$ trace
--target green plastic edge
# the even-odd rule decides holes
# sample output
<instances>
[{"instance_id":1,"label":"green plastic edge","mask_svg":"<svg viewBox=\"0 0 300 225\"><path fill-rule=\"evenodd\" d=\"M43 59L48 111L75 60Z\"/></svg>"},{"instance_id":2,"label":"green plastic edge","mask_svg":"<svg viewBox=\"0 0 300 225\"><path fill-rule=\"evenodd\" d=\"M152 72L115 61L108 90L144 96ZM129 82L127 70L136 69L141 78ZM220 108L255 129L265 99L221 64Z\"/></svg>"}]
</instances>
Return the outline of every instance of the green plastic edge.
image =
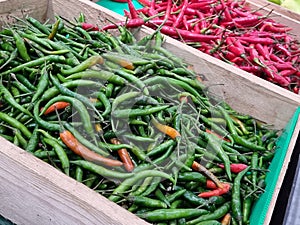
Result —
<instances>
[{"instance_id":1,"label":"green plastic edge","mask_svg":"<svg viewBox=\"0 0 300 225\"><path fill-rule=\"evenodd\" d=\"M297 122L300 112L300 108L299 106L286 126L281 135L278 139L276 143L277 149L273 159L269 167L269 171L266 176L266 186L265 191L255 203L250 217L250 225L260 225L264 224L265 219L276 185L282 167L288 148L290 142Z\"/></svg>"},{"instance_id":2,"label":"green plastic edge","mask_svg":"<svg viewBox=\"0 0 300 225\"><path fill-rule=\"evenodd\" d=\"M125 3L116 2L112 0L101 0L95 3L99 5L100 5L123 16L124 16L124 9L128 10L128 5L129 4ZM138 9L142 8L142 5L137 2L138 1L133 0L133 3L136 9Z\"/></svg>"}]
</instances>

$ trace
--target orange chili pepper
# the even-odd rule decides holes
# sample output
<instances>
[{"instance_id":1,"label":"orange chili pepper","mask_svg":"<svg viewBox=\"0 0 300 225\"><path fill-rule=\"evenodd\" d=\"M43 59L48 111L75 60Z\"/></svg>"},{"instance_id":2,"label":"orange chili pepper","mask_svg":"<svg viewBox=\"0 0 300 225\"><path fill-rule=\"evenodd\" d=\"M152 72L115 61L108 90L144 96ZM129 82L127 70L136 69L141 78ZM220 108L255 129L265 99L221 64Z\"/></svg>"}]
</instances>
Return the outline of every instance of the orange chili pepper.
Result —
<instances>
[{"instance_id":1,"label":"orange chili pepper","mask_svg":"<svg viewBox=\"0 0 300 225\"><path fill-rule=\"evenodd\" d=\"M122 162L123 162L125 169L129 172L133 171L134 167L133 163L128 152L126 148L122 148L117 151L119 156L120 157ZM117 138L113 138L110 140L112 144L121 144L121 143Z\"/></svg>"},{"instance_id":2,"label":"orange chili pepper","mask_svg":"<svg viewBox=\"0 0 300 225\"><path fill-rule=\"evenodd\" d=\"M214 132L213 131L206 128L205 132L206 131L208 133L212 134L225 141L230 142L232 142L230 140L224 137L223 137L220 135Z\"/></svg>"},{"instance_id":3,"label":"orange chili pepper","mask_svg":"<svg viewBox=\"0 0 300 225\"><path fill-rule=\"evenodd\" d=\"M175 129L174 128L167 125L162 124L157 121L153 116L151 120L151 121L157 129L161 131L163 133L164 133L173 139L177 139L176 138L181 136L179 132Z\"/></svg>"},{"instance_id":4,"label":"orange chili pepper","mask_svg":"<svg viewBox=\"0 0 300 225\"><path fill-rule=\"evenodd\" d=\"M223 225L229 225L231 221L231 215L232 214L229 213L225 214L225 215L222 220L221 223Z\"/></svg>"},{"instance_id":5,"label":"orange chili pepper","mask_svg":"<svg viewBox=\"0 0 300 225\"><path fill-rule=\"evenodd\" d=\"M56 102L50 106L48 108L44 113L44 115L47 115L53 112L55 112L55 110L65 109L66 107L70 105L70 103L66 102L58 101L60 102Z\"/></svg>"},{"instance_id":6,"label":"orange chili pepper","mask_svg":"<svg viewBox=\"0 0 300 225\"><path fill-rule=\"evenodd\" d=\"M120 161L104 157L89 149L83 145L75 138L71 132L67 130L64 130L60 132L60 137L64 144L71 150L76 154L82 157L88 161L90 161L96 163L102 164L113 167L114 166L121 166L124 164Z\"/></svg>"}]
</instances>

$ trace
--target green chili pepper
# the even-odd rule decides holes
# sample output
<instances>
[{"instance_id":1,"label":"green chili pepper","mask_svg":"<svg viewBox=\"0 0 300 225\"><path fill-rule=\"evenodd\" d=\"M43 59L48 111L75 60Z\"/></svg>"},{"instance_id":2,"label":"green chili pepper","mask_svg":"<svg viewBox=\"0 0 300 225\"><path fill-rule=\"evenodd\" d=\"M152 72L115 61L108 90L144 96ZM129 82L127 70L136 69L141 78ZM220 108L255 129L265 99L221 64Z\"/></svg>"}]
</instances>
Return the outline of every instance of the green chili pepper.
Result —
<instances>
[{"instance_id":1,"label":"green chili pepper","mask_svg":"<svg viewBox=\"0 0 300 225\"><path fill-rule=\"evenodd\" d=\"M165 109L169 107L168 105L163 105L161 106L155 106L148 109L125 109L112 111L112 117L117 118L129 118L139 116L143 116L152 114L160 111Z\"/></svg>"},{"instance_id":2,"label":"green chili pepper","mask_svg":"<svg viewBox=\"0 0 300 225\"><path fill-rule=\"evenodd\" d=\"M176 143L177 142L171 139L167 141L166 141L152 149L148 151L147 155L148 157L156 155L161 153L167 149L171 146L175 146Z\"/></svg>"},{"instance_id":3,"label":"green chili pepper","mask_svg":"<svg viewBox=\"0 0 300 225\"><path fill-rule=\"evenodd\" d=\"M18 49L17 48L13 50L10 54L9 58L0 66L0 70L10 63L12 60L13 62L14 58L15 60L18 54Z\"/></svg>"},{"instance_id":4,"label":"green chili pepper","mask_svg":"<svg viewBox=\"0 0 300 225\"><path fill-rule=\"evenodd\" d=\"M137 196L142 194L148 187L152 182L153 178L154 177L146 177L143 182L139 187L139 188L129 194L132 195Z\"/></svg>"},{"instance_id":5,"label":"green chili pepper","mask_svg":"<svg viewBox=\"0 0 300 225\"><path fill-rule=\"evenodd\" d=\"M32 67L40 65L44 63L51 62L63 62L65 61L65 57L64 56L56 55L49 55L47 56L41 57L37 59L35 59L20 65L13 68L9 70L3 71L5 72L0 73L0 76L7 75L5 74L15 73L20 71L27 67Z\"/></svg>"},{"instance_id":6,"label":"green chili pepper","mask_svg":"<svg viewBox=\"0 0 300 225\"><path fill-rule=\"evenodd\" d=\"M28 144L27 141L22 135L20 131L21 130L15 130L14 132L15 136L18 140L18 146L22 147L23 149L26 148L27 144Z\"/></svg>"},{"instance_id":7,"label":"green chili pepper","mask_svg":"<svg viewBox=\"0 0 300 225\"><path fill-rule=\"evenodd\" d=\"M22 38L18 33L18 32L12 29L11 30L11 31L13 35L16 45L19 54L24 61L27 62L31 61L31 59L29 55L25 44L23 39Z\"/></svg>"},{"instance_id":8,"label":"green chili pepper","mask_svg":"<svg viewBox=\"0 0 300 225\"><path fill-rule=\"evenodd\" d=\"M74 161L70 161L70 163L81 167L89 171L100 175L104 177L115 178L121 179L125 179L133 176L135 174L131 173L125 173L111 170L101 166L88 161L82 160L78 160Z\"/></svg>"},{"instance_id":9,"label":"green chili pepper","mask_svg":"<svg viewBox=\"0 0 300 225\"><path fill-rule=\"evenodd\" d=\"M174 219L187 218L187 219L192 218L210 213L206 210L202 209L194 209L188 208L186 209L160 209L152 211L139 214L135 214L138 216L148 221L152 222L169 221Z\"/></svg>"},{"instance_id":10,"label":"green chili pepper","mask_svg":"<svg viewBox=\"0 0 300 225\"><path fill-rule=\"evenodd\" d=\"M34 129L32 133L32 136L31 136L25 149L26 151L31 152L35 151L36 148L38 144L39 139L38 136L38 124Z\"/></svg>"},{"instance_id":11,"label":"green chili pepper","mask_svg":"<svg viewBox=\"0 0 300 225\"><path fill-rule=\"evenodd\" d=\"M122 86L128 82L123 78L111 72L103 70L99 71L97 70L87 70L85 71L84 71L72 74L69 76L65 78L69 80L84 78L94 78L110 82L114 84Z\"/></svg>"},{"instance_id":12,"label":"green chili pepper","mask_svg":"<svg viewBox=\"0 0 300 225\"><path fill-rule=\"evenodd\" d=\"M55 23L53 25L51 33L48 35L48 39L52 40L55 36L58 31L59 25L60 27L61 20L59 19L57 19Z\"/></svg>"},{"instance_id":13,"label":"green chili pepper","mask_svg":"<svg viewBox=\"0 0 300 225\"><path fill-rule=\"evenodd\" d=\"M149 95L149 92L146 86L141 79L137 78L137 77L123 70L117 69L112 71L116 72L114 73L118 75L119 75L127 80L129 84L133 85L135 87L140 89L142 93L146 94L144 95Z\"/></svg>"},{"instance_id":14,"label":"green chili pepper","mask_svg":"<svg viewBox=\"0 0 300 225\"><path fill-rule=\"evenodd\" d=\"M148 197L142 196L128 196L127 199L137 205L149 208L162 208L164 209L168 207L166 203L162 202L161 200L153 199Z\"/></svg>"},{"instance_id":15,"label":"green chili pepper","mask_svg":"<svg viewBox=\"0 0 300 225\"><path fill-rule=\"evenodd\" d=\"M161 208L166 208L170 207L170 203L163 192L158 188L157 188L154 193L154 194L161 202L165 203L165 206L167 207L163 207Z\"/></svg>"},{"instance_id":16,"label":"green chili pepper","mask_svg":"<svg viewBox=\"0 0 300 225\"><path fill-rule=\"evenodd\" d=\"M88 68L97 64L102 64L103 62L103 58L99 55L95 55L90 57L78 65L72 68L67 70L61 69L61 73L64 75L68 75L80 72L86 70Z\"/></svg>"},{"instance_id":17,"label":"green chili pepper","mask_svg":"<svg viewBox=\"0 0 300 225\"><path fill-rule=\"evenodd\" d=\"M5 86L1 83L0 84L0 96L3 96L3 99L5 99L5 101L13 107L30 116L32 116L31 112L30 112L17 102L13 96Z\"/></svg>"},{"instance_id":18,"label":"green chili pepper","mask_svg":"<svg viewBox=\"0 0 300 225\"><path fill-rule=\"evenodd\" d=\"M219 139L214 135L203 132L202 134L208 141L208 145L222 160L224 164L226 173L229 179L230 181L231 179L230 162L229 158L227 154L222 147L222 146Z\"/></svg>"},{"instance_id":19,"label":"green chili pepper","mask_svg":"<svg viewBox=\"0 0 300 225\"><path fill-rule=\"evenodd\" d=\"M145 170L138 173L137 173L132 177L125 180L113 191L112 195L109 196L108 199L115 202L119 200L122 197L118 196L118 194L122 194L127 190L135 183L139 180L149 176L153 176L153 177L157 176L162 177L168 179L173 182L174 182L173 178L169 175L164 172L155 170Z\"/></svg>"},{"instance_id":20,"label":"green chili pepper","mask_svg":"<svg viewBox=\"0 0 300 225\"><path fill-rule=\"evenodd\" d=\"M32 135L32 134L24 125L14 118L2 112L0 112L0 121L3 121L7 123L11 126L21 131L25 136L26 137L29 139Z\"/></svg>"},{"instance_id":21,"label":"green chili pepper","mask_svg":"<svg viewBox=\"0 0 300 225\"><path fill-rule=\"evenodd\" d=\"M243 224L248 224L250 215L251 214L251 210L253 201L253 198L250 196L242 200L243 204L242 202L242 220Z\"/></svg>"},{"instance_id":22,"label":"green chili pepper","mask_svg":"<svg viewBox=\"0 0 300 225\"><path fill-rule=\"evenodd\" d=\"M50 32L47 27L42 24L36 19L32 17L27 17L26 20L30 22L33 25L39 30L45 34L48 35L50 34Z\"/></svg>"},{"instance_id":23,"label":"green chili pepper","mask_svg":"<svg viewBox=\"0 0 300 225\"><path fill-rule=\"evenodd\" d=\"M214 220L222 218L230 209L230 206L231 202L227 202L221 206L214 211L215 212L210 213L200 216L197 218L193 220L189 221L187 221L186 225L194 225L204 221L210 220Z\"/></svg>"},{"instance_id":24,"label":"green chili pepper","mask_svg":"<svg viewBox=\"0 0 300 225\"><path fill-rule=\"evenodd\" d=\"M32 154L38 158L43 159L56 156L56 152L54 150L48 151L40 150L38 150L36 151Z\"/></svg>"},{"instance_id":25,"label":"green chili pepper","mask_svg":"<svg viewBox=\"0 0 300 225\"><path fill-rule=\"evenodd\" d=\"M198 225L222 225L219 221L215 220L209 220L205 221L202 222L196 224Z\"/></svg>"},{"instance_id":26,"label":"green chili pepper","mask_svg":"<svg viewBox=\"0 0 300 225\"><path fill-rule=\"evenodd\" d=\"M59 159L63 169L66 175L69 175L69 170L70 166L68 157L65 151L58 142L53 139L48 138L44 137L43 139L45 142L46 143L53 147Z\"/></svg>"},{"instance_id":27,"label":"green chili pepper","mask_svg":"<svg viewBox=\"0 0 300 225\"><path fill-rule=\"evenodd\" d=\"M236 134L232 134L232 136L235 142L240 145L255 151L264 151L267 149L263 146L257 145L243 138Z\"/></svg>"},{"instance_id":28,"label":"green chili pepper","mask_svg":"<svg viewBox=\"0 0 300 225\"><path fill-rule=\"evenodd\" d=\"M181 181L196 181L201 183L204 184L206 183L206 177L200 173L198 172L181 172L180 174L179 172L178 180Z\"/></svg>"},{"instance_id":29,"label":"green chili pepper","mask_svg":"<svg viewBox=\"0 0 300 225\"><path fill-rule=\"evenodd\" d=\"M61 84L63 86L67 88L74 88L79 86L86 87L91 87L95 86L96 88L100 84L94 81L88 80L77 79L79 80L75 80L69 81L65 83ZM43 95L41 96L41 100L44 101L48 100L54 97L60 93L60 91L54 86L45 91Z\"/></svg>"},{"instance_id":30,"label":"green chili pepper","mask_svg":"<svg viewBox=\"0 0 300 225\"><path fill-rule=\"evenodd\" d=\"M186 191L186 189L180 189L178 190L172 194L166 196L168 202L172 203L173 202L182 196Z\"/></svg>"},{"instance_id":31,"label":"green chili pepper","mask_svg":"<svg viewBox=\"0 0 300 225\"><path fill-rule=\"evenodd\" d=\"M231 203L232 215L238 222L240 225L242 222L242 210L241 199L240 186L241 180L245 174L249 171L250 167L248 167L242 171L235 177L234 182L232 188L232 199Z\"/></svg>"}]
</instances>

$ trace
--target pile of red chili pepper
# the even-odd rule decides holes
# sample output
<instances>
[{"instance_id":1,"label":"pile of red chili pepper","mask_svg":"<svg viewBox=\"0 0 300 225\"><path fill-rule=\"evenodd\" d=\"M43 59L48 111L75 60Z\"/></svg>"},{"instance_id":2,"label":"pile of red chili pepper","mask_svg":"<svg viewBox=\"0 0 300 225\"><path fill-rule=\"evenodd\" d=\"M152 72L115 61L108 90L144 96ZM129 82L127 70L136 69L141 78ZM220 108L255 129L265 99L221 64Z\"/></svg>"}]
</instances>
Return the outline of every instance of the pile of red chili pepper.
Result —
<instances>
[{"instance_id":1,"label":"pile of red chili pepper","mask_svg":"<svg viewBox=\"0 0 300 225\"><path fill-rule=\"evenodd\" d=\"M144 25L154 29L159 29L162 33L179 40L204 52L239 68L278 85L295 93L299 94L300 76L299 40L296 40L293 35L289 33L292 29L280 23L273 21L271 13L264 15L259 10L251 10L244 0L235 1L231 0L184 0L180 1L164 0L140 0L139 2L144 5L144 8L136 10L133 5L131 0L128 0L129 12L125 11L126 21L118 23L130 27L138 27ZM107 30L117 28L116 24L108 24L100 29Z\"/></svg>"},{"instance_id":2,"label":"pile of red chili pepper","mask_svg":"<svg viewBox=\"0 0 300 225\"><path fill-rule=\"evenodd\" d=\"M192 71L186 63L163 48L163 38L159 31L137 40L127 28L119 27L119 35L114 36L109 33L83 29L84 18L82 14L79 19L73 22L57 17L54 25L48 22L43 24L31 17L26 18L4 28L0 32L0 49L1 56L0 69L0 136L8 140L115 202L149 222L157 224L248 224L253 204L264 191L266 174L276 150L277 131L273 130L250 116L239 114L223 101L209 94L201 81L201 76Z\"/></svg>"}]
</instances>

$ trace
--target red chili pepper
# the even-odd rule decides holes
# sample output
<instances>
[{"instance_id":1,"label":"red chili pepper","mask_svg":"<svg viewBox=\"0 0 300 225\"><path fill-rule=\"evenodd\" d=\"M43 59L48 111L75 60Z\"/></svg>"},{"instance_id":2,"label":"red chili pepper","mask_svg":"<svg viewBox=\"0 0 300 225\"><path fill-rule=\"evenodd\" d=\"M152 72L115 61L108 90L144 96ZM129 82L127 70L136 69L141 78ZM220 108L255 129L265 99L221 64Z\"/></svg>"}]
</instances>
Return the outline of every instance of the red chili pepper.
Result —
<instances>
[{"instance_id":1,"label":"red chili pepper","mask_svg":"<svg viewBox=\"0 0 300 225\"><path fill-rule=\"evenodd\" d=\"M177 37L179 37L179 36L185 39L201 42L207 42L212 40L216 40L220 38L219 36L211 35L206 35L194 33L191 32L186 30L178 29L175 28L170 26L165 26L161 27L161 32L165 34Z\"/></svg>"},{"instance_id":2,"label":"red chili pepper","mask_svg":"<svg viewBox=\"0 0 300 225\"><path fill-rule=\"evenodd\" d=\"M297 69L293 67L293 64L289 62L284 62L286 63L282 62L284 63L274 63L274 65L279 71L286 70L292 70L297 71Z\"/></svg>"},{"instance_id":3,"label":"red chili pepper","mask_svg":"<svg viewBox=\"0 0 300 225\"><path fill-rule=\"evenodd\" d=\"M285 33L293 29L289 27L277 27L276 28L275 23L271 22L266 22L261 26L260 31L269 31L275 33Z\"/></svg>"},{"instance_id":4,"label":"red chili pepper","mask_svg":"<svg viewBox=\"0 0 300 225\"><path fill-rule=\"evenodd\" d=\"M289 56L291 56L291 54L289 50L284 47L284 46L280 44L276 44L275 47L277 50L281 51L284 55Z\"/></svg>"},{"instance_id":5,"label":"red chili pepper","mask_svg":"<svg viewBox=\"0 0 300 225\"><path fill-rule=\"evenodd\" d=\"M283 64L285 64L285 61L280 58L274 54L270 54L270 60L274 61L275 62L279 62Z\"/></svg>"},{"instance_id":6,"label":"red chili pepper","mask_svg":"<svg viewBox=\"0 0 300 225\"><path fill-rule=\"evenodd\" d=\"M234 17L233 22L239 24L239 25L248 26L252 26L260 22L261 17L260 17L256 15L248 15L247 17L243 17L235 18Z\"/></svg>"},{"instance_id":7,"label":"red chili pepper","mask_svg":"<svg viewBox=\"0 0 300 225\"><path fill-rule=\"evenodd\" d=\"M229 192L230 188L231 187L229 183L221 183L223 184L223 188L218 188L211 191L205 192L200 193L198 196L203 198L207 198L215 196L220 196Z\"/></svg>"},{"instance_id":8,"label":"red chili pepper","mask_svg":"<svg viewBox=\"0 0 300 225\"><path fill-rule=\"evenodd\" d=\"M167 5L165 13L164 19L168 19L170 16L172 8L172 0L167 0ZM152 1L156 2L153 0L152 0Z\"/></svg>"},{"instance_id":9,"label":"red chili pepper","mask_svg":"<svg viewBox=\"0 0 300 225\"><path fill-rule=\"evenodd\" d=\"M259 66L245 66L241 65L243 66L239 66L239 68L245 71L258 75L262 70L263 69Z\"/></svg>"},{"instance_id":10,"label":"red chili pepper","mask_svg":"<svg viewBox=\"0 0 300 225\"><path fill-rule=\"evenodd\" d=\"M259 54L265 58L265 59L270 60L270 56L269 56L270 54L264 47L262 44L258 43L256 43L255 46L255 48Z\"/></svg>"},{"instance_id":11,"label":"red chili pepper","mask_svg":"<svg viewBox=\"0 0 300 225\"><path fill-rule=\"evenodd\" d=\"M209 9L211 7L210 5L216 2L214 1L216 0L212 0L210 1L203 1L189 4L188 8L195 9L201 9L201 11L206 10L204 9ZM207 8L208 6L209 8Z\"/></svg>"},{"instance_id":12,"label":"red chili pepper","mask_svg":"<svg viewBox=\"0 0 300 225\"><path fill-rule=\"evenodd\" d=\"M141 18L137 18L135 19L130 19L127 21L122 21L114 24L110 24L106 25L103 27L102 28L103 32L104 31L111 29L115 29L119 26L126 26L128 28L134 28L139 27L145 24L145 20Z\"/></svg>"},{"instance_id":13,"label":"red chili pepper","mask_svg":"<svg viewBox=\"0 0 300 225\"><path fill-rule=\"evenodd\" d=\"M133 0L126 0L128 3L128 7L131 17L131 19L135 19L140 17L139 16L137 10L136 10L134 5L132 1Z\"/></svg>"},{"instance_id":14,"label":"red chili pepper","mask_svg":"<svg viewBox=\"0 0 300 225\"><path fill-rule=\"evenodd\" d=\"M231 165L230 163L230 168L231 172L236 173L238 173L242 171L248 167L248 165L240 163L232 163ZM224 169L224 165L222 164L218 164L219 167Z\"/></svg>"},{"instance_id":15,"label":"red chili pepper","mask_svg":"<svg viewBox=\"0 0 300 225\"><path fill-rule=\"evenodd\" d=\"M183 0L182 7L179 14L176 19L173 25L173 27L177 28L180 24L182 21L185 11L185 10L188 6L188 0Z\"/></svg>"},{"instance_id":16,"label":"red chili pepper","mask_svg":"<svg viewBox=\"0 0 300 225\"><path fill-rule=\"evenodd\" d=\"M85 30L99 31L100 29L96 26L92 24L88 23L85 23L85 22L81 24L81 27Z\"/></svg>"},{"instance_id":17,"label":"red chili pepper","mask_svg":"<svg viewBox=\"0 0 300 225\"><path fill-rule=\"evenodd\" d=\"M238 38L239 39L250 43L254 43L256 44L258 43L266 45L271 45L275 43L275 41L273 39L269 38L260 38L253 36L255 37L248 36L250 37L240 36L236 38Z\"/></svg>"},{"instance_id":18,"label":"red chili pepper","mask_svg":"<svg viewBox=\"0 0 300 225\"><path fill-rule=\"evenodd\" d=\"M289 69L285 70L283 70L279 72L280 75L284 77L290 76L294 74L296 74L297 70Z\"/></svg>"},{"instance_id":19,"label":"red chili pepper","mask_svg":"<svg viewBox=\"0 0 300 225\"><path fill-rule=\"evenodd\" d=\"M206 184L206 188L211 189L217 189L218 188L216 184L211 180L207 179Z\"/></svg>"},{"instance_id":20,"label":"red chili pepper","mask_svg":"<svg viewBox=\"0 0 300 225\"><path fill-rule=\"evenodd\" d=\"M150 1L146 0L138 0L138 2L142 5L146 7L149 7L151 5Z\"/></svg>"}]
</instances>

